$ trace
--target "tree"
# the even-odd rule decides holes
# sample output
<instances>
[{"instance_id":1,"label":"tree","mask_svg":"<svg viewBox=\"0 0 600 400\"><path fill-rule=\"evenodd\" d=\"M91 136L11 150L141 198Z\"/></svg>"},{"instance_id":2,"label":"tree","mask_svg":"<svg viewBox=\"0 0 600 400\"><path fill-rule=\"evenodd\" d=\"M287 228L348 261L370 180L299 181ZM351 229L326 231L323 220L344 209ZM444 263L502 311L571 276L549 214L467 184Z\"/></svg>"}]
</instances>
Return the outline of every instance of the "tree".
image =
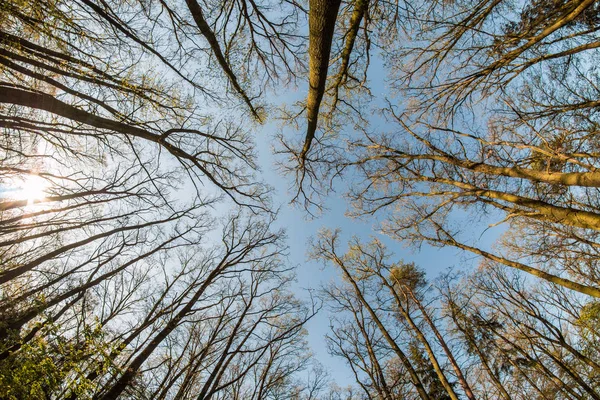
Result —
<instances>
[{"instance_id":1,"label":"tree","mask_svg":"<svg viewBox=\"0 0 600 400\"><path fill-rule=\"evenodd\" d=\"M595 358L589 358L581 351L587 347L586 339L580 336L579 314L587 298L551 284L531 285L515 273L500 265L488 263L465 281L459 283L463 289L450 288L447 281L443 283L441 288L447 315L454 321L455 333L464 341L468 353L482 361L484 380L494 384L502 398L510 398L518 393L529 392L540 398L597 398L598 394L596 373L597 364Z\"/></svg>"},{"instance_id":2,"label":"tree","mask_svg":"<svg viewBox=\"0 0 600 400\"><path fill-rule=\"evenodd\" d=\"M109 398L315 398L327 380L318 367L306 382L299 377L310 365L301 326L317 311L289 295L290 270L284 265L283 233L270 229L274 217L269 186L258 177L252 131L268 118L270 89L308 78L307 99L283 115L288 124L306 121L304 134L283 142L287 171L295 175L295 200L312 213L340 177L349 177L355 217L382 216L384 233L414 245L451 246L479 256L480 269L468 278L473 290L457 288L450 279L434 294L423 273L414 264L390 263L383 244L353 241L347 254L339 255L337 232L322 235L315 246L315 258L335 263L346 281L327 290L323 296L341 314L332 319L331 351L347 360L366 398L512 398L517 396L597 398L597 303L584 296L600 297L598 259L600 220L598 158L598 3L592 0L471 1L457 0L416 4L370 0L300 2L287 0L180 1L46 0L9 0L0 4L0 306L0 366L3 397ZM377 57L388 70L392 94L385 105L370 90L371 57ZM492 248L476 239L487 227L501 225L505 229ZM387 119L386 127L372 125L374 104ZM504 266L531 274L543 283L507 273ZM458 222L465 215L477 221L468 225Z\"/></svg>"},{"instance_id":3,"label":"tree","mask_svg":"<svg viewBox=\"0 0 600 400\"><path fill-rule=\"evenodd\" d=\"M84 338L78 331L85 331L90 321L96 321L95 329L102 334L101 351L95 348L74 361L72 350L46 350L43 357L68 357L69 363L54 361L66 371L56 370L60 384L45 388L46 395L61 395L73 399L93 393L100 398L116 398L120 395L139 397L176 395L188 397L192 392L201 397L226 396L231 390L262 385L264 394L270 392L273 379L280 385L286 384L287 376L305 368L309 356L297 357L304 345L302 325L317 311L307 308L287 292L289 270L279 259L281 234L270 232L268 223L233 215L224 227L221 243L209 248L180 253L180 268L167 258L159 268L152 268L136 281L131 282L135 289L108 285L65 304L59 303L58 313L49 313L45 322L38 313L35 323L23 323L22 330L32 326L37 335L21 339L12 337L3 343L17 343L5 351L2 368L16 375L15 364L22 356L31 356L31 347L40 340L51 341L51 346L71 346L79 349L78 341ZM55 336L50 336L48 329L56 325ZM268 396L258 393L258 399ZM120 300L119 295L131 298Z\"/></svg>"},{"instance_id":4,"label":"tree","mask_svg":"<svg viewBox=\"0 0 600 400\"><path fill-rule=\"evenodd\" d=\"M596 4L592 2L548 2L540 9L533 3L516 6L500 2L479 2L475 8L470 2L451 2L445 6L417 10L416 34L421 40L409 45L397 44L404 50L390 55L389 62L394 72L391 77L396 88L412 100L398 104L391 99L383 110L392 132L371 132L366 128L349 143L349 159L332 167L359 175L351 195L357 216L380 214L385 217L384 231L393 237L419 245L452 246L594 297L599 297L595 264L599 225L597 175L597 114L595 108L597 72L589 61L596 54ZM498 247L492 251L468 240L473 226L464 229L454 222L462 211L490 226L503 225L506 231Z\"/></svg>"},{"instance_id":5,"label":"tree","mask_svg":"<svg viewBox=\"0 0 600 400\"><path fill-rule=\"evenodd\" d=\"M301 164L299 168L305 168L301 165L305 162L317 128L318 117L320 105L325 91L329 61L335 26L341 1L328 1L310 0L309 19L309 87L307 99L307 131L306 136L302 150L299 156Z\"/></svg>"},{"instance_id":6,"label":"tree","mask_svg":"<svg viewBox=\"0 0 600 400\"><path fill-rule=\"evenodd\" d=\"M432 341L415 311L425 311L416 293L424 285L423 276L413 265L393 266L386 265L388 255L384 246L376 241L365 246L356 240L351 242L349 251L344 255L338 255L337 245L338 233L324 231L314 246L314 258L335 264L341 271L348 288L332 288L326 291L326 298L340 310L354 315L354 321L339 328L334 328L335 340L331 340L339 350L334 352L345 357L350 363L358 366L370 376L371 385L375 386L381 398L392 398L392 392L385 381L396 381L405 379L412 384L408 391L422 399L437 398L459 398L440 362ZM399 360L401 376L386 379L381 367L388 362L386 354L391 354ZM469 387L446 343L442 340L442 346L449 360L457 371L467 394L472 397ZM375 342L385 343L386 352L375 351ZM346 349L349 344L355 349L367 347L357 354ZM349 289L352 294L348 296L342 294ZM358 382L362 378L355 372ZM361 384L368 394L368 387ZM354 326L361 327L358 332ZM369 333L373 329L377 334ZM420 306L415 307L415 300Z\"/></svg>"},{"instance_id":7,"label":"tree","mask_svg":"<svg viewBox=\"0 0 600 400\"><path fill-rule=\"evenodd\" d=\"M283 233L270 230L273 215L268 186L258 179L250 127L221 116L241 103L259 121L265 113L254 97L262 94L264 84L293 79L304 39L295 32L301 12L289 3L290 16L272 11L272 4L249 1L203 4L197 2L43 1L32 3L15 0L0 5L0 124L2 128L0 180L4 195L0 203L0 303L5 311L0 322L0 360L5 397L55 398L185 396L196 392L206 397L225 397L236 390L246 393L253 384L264 385L259 397L293 384L297 372L304 371L310 360L293 356L303 345L302 324L315 313L288 293L289 269L283 265ZM213 209L220 202L239 209L232 217L222 216L224 226L220 241Z\"/></svg>"},{"instance_id":8,"label":"tree","mask_svg":"<svg viewBox=\"0 0 600 400\"><path fill-rule=\"evenodd\" d=\"M284 120L298 128L300 118L306 111L306 130L301 140L280 136L283 147L279 151L288 157L287 162L282 164L283 171L294 176L295 194L291 202L299 203L306 211L313 213L313 209L322 210L322 198L328 190L324 183L336 175L335 164L341 162L339 139L344 128L353 124L358 126L367 124L369 109L363 105L371 96L367 75L373 50L383 50L398 37L411 7L404 2L394 3L381 1L357 0L348 2L311 0L309 4L308 93L305 102L299 102L299 110L284 110Z\"/></svg>"},{"instance_id":9,"label":"tree","mask_svg":"<svg viewBox=\"0 0 600 400\"><path fill-rule=\"evenodd\" d=\"M596 338L585 335L589 311L595 307L585 296L546 282L533 284L501 264L485 263L477 270L460 278L451 274L443 276L431 285L425 281L423 272L413 264L389 263L387 250L380 242L362 243L353 239L346 254L338 254L338 232L324 232L315 245L314 254L325 262L336 266L344 278L344 283L330 285L324 291L324 298L333 313L328 341L332 354L344 358L354 372L357 384L370 398L462 398L516 398L524 395L538 399L565 398L598 398L597 352L589 353L585 350L595 345ZM417 392L413 372L425 391Z\"/></svg>"}]
</instances>

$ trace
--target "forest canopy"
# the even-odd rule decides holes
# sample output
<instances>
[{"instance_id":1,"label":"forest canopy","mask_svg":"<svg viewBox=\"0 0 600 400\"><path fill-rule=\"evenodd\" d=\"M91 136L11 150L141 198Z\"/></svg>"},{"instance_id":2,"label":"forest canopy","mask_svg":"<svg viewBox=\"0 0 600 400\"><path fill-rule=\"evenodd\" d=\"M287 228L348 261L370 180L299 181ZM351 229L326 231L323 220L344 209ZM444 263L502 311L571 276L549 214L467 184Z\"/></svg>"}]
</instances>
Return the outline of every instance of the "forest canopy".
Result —
<instances>
[{"instance_id":1,"label":"forest canopy","mask_svg":"<svg viewBox=\"0 0 600 400\"><path fill-rule=\"evenodd\" d=\"M600 72L600 2L593 0L446 0L442 1L316 0L3 0L0 7L0 399L519 399L600 399L600 140ZM374 225L372 241L346 237L334 227L323 227L305 251L339 278L308 296L294 285L295 271L285 230L278 228L277 215L282 202L292 204L308 219L326 214L328 201L341 193L347 201L348 217ZM328 352L348 367L354 382L336 385L308 348L307 322L320 312L329 314ZM429 267L393 257L381 236L402 247L454 249L465 261L437 277L427 273ZM271 186L259 154L268 142L290 191L281 193ZM496 232L493 245L481 239L489 230ZM298 98L283 96L297 89Z\"/></svg>"}]
</instances>

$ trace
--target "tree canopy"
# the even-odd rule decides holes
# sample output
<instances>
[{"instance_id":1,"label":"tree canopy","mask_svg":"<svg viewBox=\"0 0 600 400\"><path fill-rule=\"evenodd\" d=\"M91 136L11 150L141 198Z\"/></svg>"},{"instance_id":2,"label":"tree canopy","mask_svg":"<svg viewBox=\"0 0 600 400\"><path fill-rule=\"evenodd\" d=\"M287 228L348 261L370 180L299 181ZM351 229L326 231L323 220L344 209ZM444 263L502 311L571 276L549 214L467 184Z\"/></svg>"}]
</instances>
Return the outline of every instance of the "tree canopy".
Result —
<instances>
[{"instance_id":1,"label":"tree canopy","mask_svg":"<svg viewBox=\"0 0 600 400\"><path fill-rule=\"evenodd\" d=\"M600 3L595 0L450 0L425 2L365 0L73 0L5 0L0 5L0 302L0 398L111 399L355 399L600 398L599 322L600 177L599 107ZM324 213L329 194L339 189L348 200L349 217L376 222L376 231L413 248L451 248L474 259L437 278L425 274L428 266L394 260L381 240L352 239L344 251L340 231L323 229L309 250L313 259L335 266L339 279L307 299L292 289L295 268L288 258L285 231L275 228L279 202L259 167L257 143L274 139L263 134L273 119L281 122L272 148L292 191L286 199L311 217ZM328 351L348 364L356 383L344 389L329 384L327 374L307 350L305 323L316 315L322 303L332 314ZM295 104L281 104L281 92L303 88ZM492 231L494 244L480 239Z\"/></svg>"}]
</instances>

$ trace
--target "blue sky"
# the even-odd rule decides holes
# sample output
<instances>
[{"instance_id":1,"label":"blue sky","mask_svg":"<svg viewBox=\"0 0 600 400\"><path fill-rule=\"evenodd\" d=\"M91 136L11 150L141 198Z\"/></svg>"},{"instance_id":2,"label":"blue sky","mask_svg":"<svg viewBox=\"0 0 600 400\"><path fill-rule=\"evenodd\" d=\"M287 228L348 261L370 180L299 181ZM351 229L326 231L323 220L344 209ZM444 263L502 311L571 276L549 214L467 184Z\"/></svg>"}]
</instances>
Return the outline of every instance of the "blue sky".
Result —
<instances>
[{"instance_id":1,"label":"blue sky","mask_svg":"<svg viewBox=\"0 0 600 400\"><path fill-rule=\"evenodd\" d=\"M288 203L293 196L290 188L292 178L283 176L277 171L276 162L278 156L273 155L273 148L277 146L276 134L283 133L284 137L294 137L297 141L303 138L302 124L299 131L289 126L283 127L276 121L271 121L265 125L255 127L255 137L263 180L274 187L274 205L281 207L276 226L286 228L288 238L290 263L297 266L297 283L294 289L299 297L307 296L307 289L317 289L332 280L341 279L333 266L326 266L307 259L308 242L322 228L341 229L341 238L345 242L354 235L365 241L376 237L384 243L393 255L393 261L401 259L408 262L414 262L426 271L428 279L433 280L440 273L450 268L465 270L476 265L477 258L453 248L440 249L424 245L417 251L378 233L379 223L375 218L371 220L358 220L349 218L345 214L350 206L344 198L344 183L339 181L340 191L333 193L326 199L326 210L315 218L309 218L306 212ZM354 383L354 378L350 370L343 361L328 354L324 337L329 328L329 316L325 307L306 327L309 333L309 343L316 358L328 371L332 379L341 387ZM374 106L383 106L389 93L386 83L386 74L381 57L374 56L369 69L369 86L374 97ZM303 86L274 95L271 104L291 106L294 102L305 99L307 88L305 81ZM471 237L483 248L489 248L503 229L502 226L487 230L482 236ZM385 122L374 112L373 119L369 121L371 130L386 129ZM456 221L469 226L473 223L469 215L456 215ZM485 221L473 225L473 235L479 235L486 228ZM396 103L402 101L395 96Z\"/></svg>"}]
</instances>

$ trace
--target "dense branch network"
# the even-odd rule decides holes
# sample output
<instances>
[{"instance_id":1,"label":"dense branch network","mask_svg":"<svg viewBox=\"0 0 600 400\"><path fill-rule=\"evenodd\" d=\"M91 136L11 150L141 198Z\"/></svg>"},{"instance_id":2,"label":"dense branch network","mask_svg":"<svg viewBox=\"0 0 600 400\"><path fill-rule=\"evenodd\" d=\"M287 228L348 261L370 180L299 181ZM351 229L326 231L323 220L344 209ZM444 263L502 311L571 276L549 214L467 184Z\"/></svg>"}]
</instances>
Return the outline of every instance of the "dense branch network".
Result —
<instances>
[{"instance_id":1,"label":"dense branch network","mask_svg":"<svg viewBox=\"0 0 600 400\"><path fill-rule=\"evenodd\" d=\"M371 0L329 1L248 0L216 1L11 0L0 3L0 307L0 398L313 399L351 399L570 398L600 398L598 347L600 216L599 78L596 63L599 53L600 2L593 0L470 1L394 2ZM328 338L330 352L346 360L357 386L325 392L326 374L316 366L306 382L298 378L314 363L306 350L304 324L317 313L317 304L300 302L290 291L294 271L286 266L284 232L275 230L271 189L260 177L254 141L277 105L285 130L275 151L284 154L283 171L292 177L293 200L310 213L323 209L329 191L348 184L352 218L378 218L383 234L418 248L450 247L475 256L476 270L463 265L464 276L447 275L429 283L415 264L391 263L383 243L352 241L346 254L339 250L339 232L326 232L317 238L313 256L337 267L341 280L324 289L321 297L334 313ZM305 80L308 86L305 99L290 107L279 107L277 94ZM492 246L480 239L490 232L496 240Z\"/></svg>"}]
</instances>

